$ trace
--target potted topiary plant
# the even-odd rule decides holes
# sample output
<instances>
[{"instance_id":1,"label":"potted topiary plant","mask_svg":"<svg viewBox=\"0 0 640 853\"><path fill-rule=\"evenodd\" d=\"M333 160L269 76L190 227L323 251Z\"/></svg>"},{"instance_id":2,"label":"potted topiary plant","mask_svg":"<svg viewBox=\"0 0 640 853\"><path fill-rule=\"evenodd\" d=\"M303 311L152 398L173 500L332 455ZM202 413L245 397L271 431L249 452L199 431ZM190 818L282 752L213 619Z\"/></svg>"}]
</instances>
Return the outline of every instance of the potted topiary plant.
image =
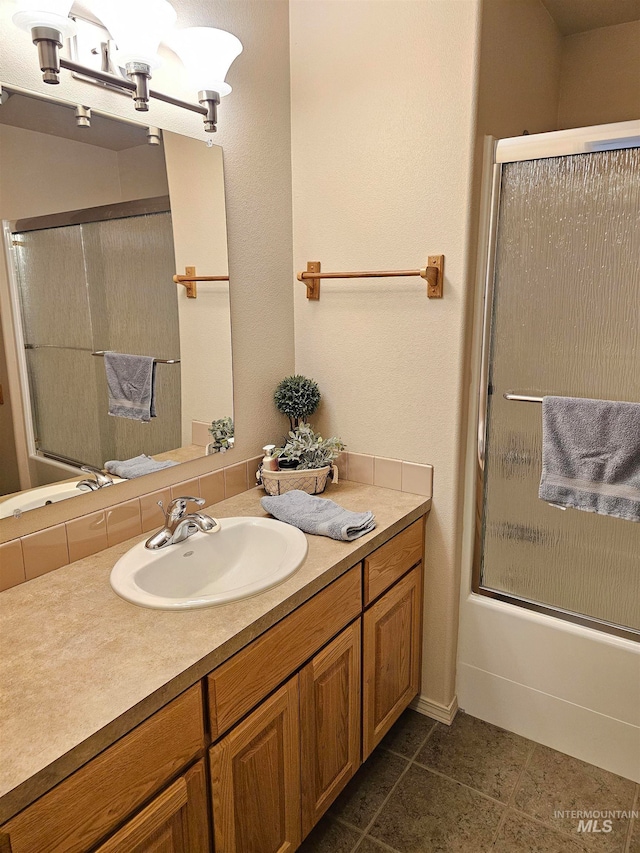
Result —
<instances>
[{"instance_id":1,"label":"potted topiary plant","mask_svg":"<svg viewBox=\"0 0 640 853\"><path fill-rule=\"evenodd\" d=\"M320 391L316 382L301 375L294 375L285 378L278 385L274 394L274 401L278 410L289 418L291 431L295 429L317 410L321 397Z\"/></svg>"},{"instance_id":2,"label":"potted topiary plant","mask_svg":"<svg viewBox=\"0 0 640 853\"><path fill-rule=\"evenodd\" d=\"M320 434L316 434L310 424L302 422L294 430L290 431L286 443L282 448L277 448L273 454L278 457L280 464L284 460L296 461L295 469L318 469L332 464L345 448L343 442L338 438L323 439Z\"/></svg>"},{"instance_id":3,"label":"potted topiary plant","mask_svg":"<svg viewBox=\"0 0 640 853\"><path fill-rule=\"evenodd\" d=\"M224 417L213 421L208 431L213 436L213 441L208 444L206 450L207 456L219 452L225 452L233 446L234 440L234 424L232 418Z\"/></svg>"},{"instance_id":4,"label":"potted topiary plant","mask_svg":"<svg viewBox=\"0 0 640 853\"><path fill-rule=\"evenodd\" d=\"M290 431L284 446L275 450L274 454L278 459L281 469L289 466L293 470L268 471L264 470L260 472L262 484L269 495L279 495L295 488L313 494L324 492L329 474L333 471L333 483L337 482L337 469L333 462L346 447L338 437L323 439L321 435L316 433L308 423L301 422L297 427Z\"/></svg>"}]
</instances>

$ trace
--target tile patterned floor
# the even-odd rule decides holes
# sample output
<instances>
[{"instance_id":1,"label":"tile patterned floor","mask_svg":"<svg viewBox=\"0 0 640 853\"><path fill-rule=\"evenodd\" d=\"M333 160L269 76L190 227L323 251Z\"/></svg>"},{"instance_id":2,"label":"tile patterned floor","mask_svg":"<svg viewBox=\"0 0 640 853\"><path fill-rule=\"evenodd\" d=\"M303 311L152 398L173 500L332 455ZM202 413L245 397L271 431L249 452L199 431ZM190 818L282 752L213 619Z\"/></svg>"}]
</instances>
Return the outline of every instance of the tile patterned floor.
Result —
<instances>
[{"instance_id":1,"label":"tile patterned floor","mask_svg":"<svg viewBox=\"0 0 640 853\"><path fill-rule=\"evenodd\" d=\"M554 816L557 811L600 810L640 813L640 785L459 712L451 728L409 710L405 713L299 849L301 853L521 853L640 853L640 817L612 819L611 832L578 831L578 818Z\"/></svg>"}]
</instances>

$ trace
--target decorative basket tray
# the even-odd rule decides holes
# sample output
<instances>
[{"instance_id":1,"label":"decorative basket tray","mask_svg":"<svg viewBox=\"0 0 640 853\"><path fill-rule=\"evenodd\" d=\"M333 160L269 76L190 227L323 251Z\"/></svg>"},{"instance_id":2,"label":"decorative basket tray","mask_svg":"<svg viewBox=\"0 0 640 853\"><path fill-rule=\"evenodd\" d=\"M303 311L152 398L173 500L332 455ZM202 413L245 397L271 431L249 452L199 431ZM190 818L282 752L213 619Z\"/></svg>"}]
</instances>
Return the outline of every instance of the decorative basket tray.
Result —
<instances>
[{"instance_id":1,"label":"decorative basket tray","mask_svg":"<svg viewBox=\"0 0 640 853\"><path fill-rule=\"evenodd\" d=\"M280 495L292 490L300 490L310 494L318 494L324 491L330 473L332 473L332 483L338 482L338 468L334 465L316 469L304 469L271 471L260 468L257 473L257 481L260 482L269 496Z\"/></svg>"}]
</instances>

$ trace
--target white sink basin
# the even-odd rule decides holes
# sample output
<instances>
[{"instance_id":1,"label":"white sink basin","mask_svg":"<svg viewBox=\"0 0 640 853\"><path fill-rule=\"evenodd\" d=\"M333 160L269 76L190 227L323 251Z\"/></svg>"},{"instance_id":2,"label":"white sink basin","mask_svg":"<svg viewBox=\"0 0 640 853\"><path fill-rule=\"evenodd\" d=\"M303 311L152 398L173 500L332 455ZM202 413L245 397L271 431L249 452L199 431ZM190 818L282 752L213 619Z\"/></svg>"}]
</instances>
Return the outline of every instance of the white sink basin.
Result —
<instances>
[{"instance_id":1,"label":"white sink basin","mask_svg":"<svg viewBox=\"0 0 640 853\"><path fill-rule=\"evenodd\" d=\"M25 491L5 501L0 502L0 519L18 515L23 512L82 495L92 491L88 489L78 489L75 481L50 484ZM119 478L113 478L114 484L124 481Z\"/></svg>"},{"instance_id":2,"label":"white sink basin","mask_svg":"<svg viewBox=\"0 0 640 853\"><path fill-rule=\"evenodd\" d=\"M289 577L300 567L307 553L306 536L297 528L269 518L237 517L220 519L220 531L213 533L197 532L182 542L155 550L146 549L144 541L138 544L120 558L111 572L111 586L118 595L134 604L157 609L195 609L247 598L279 584Z\"/></svg>"}]
</instances>

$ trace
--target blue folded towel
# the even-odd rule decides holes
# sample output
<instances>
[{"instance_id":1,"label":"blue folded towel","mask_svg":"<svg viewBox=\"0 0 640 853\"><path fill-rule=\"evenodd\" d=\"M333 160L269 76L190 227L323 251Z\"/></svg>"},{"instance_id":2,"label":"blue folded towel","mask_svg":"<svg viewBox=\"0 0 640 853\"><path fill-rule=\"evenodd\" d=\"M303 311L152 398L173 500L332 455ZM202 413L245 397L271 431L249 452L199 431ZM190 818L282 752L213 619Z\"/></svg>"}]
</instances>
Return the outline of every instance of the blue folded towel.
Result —
<instances>
[{"instance_id":1,"label":"blue folded towel","mask_svg":"<svg viewBox=\"0 0 640 853\"><path fill-rule=\"evenodd\" d=\"M376 527L373 513L369 511L359 513L346 510L331 500L315 497L299 490L292 490L282 495L261 498L261 506L277 519L297 527L306 533L327 536L338 540L351 541L372 531Z\"/></svg>"},{"instance_id":2,"label":"blue folded towel","mask_svg":"<svg viewBox=\"0 0 640 853\"><path fill-rule=\"evenodd\" d=\"M125 354L107 351L103 354L109 395L109 415L147 422L156 415L155 408L155 360L151 357Z\"/></svg>"},{"instance_id":3,"label":"blue folded towel","mask_svg":"<svg viewBox=\"0 0 640 853\"><path fill-rule=\"evenodd\" d=\"M543 500L563 508L568 507L640 522L640 404L633 403L549 396L543 398L543 433L542 474L538 496Z\"/></svg>"},{"instance_id":4,"label":"blue folded towel","mask_svg":"<svg viewBox=\"0 0 640 853\"><path fill-rule=\"evenodd\" d=\"M115 460L107 461L104 467L110 473L125 479L131 479L161 470L178 464L177 462L171 461L157 461L146 455L143 454L124 461Z\"/></svg>"}]
</instances>

